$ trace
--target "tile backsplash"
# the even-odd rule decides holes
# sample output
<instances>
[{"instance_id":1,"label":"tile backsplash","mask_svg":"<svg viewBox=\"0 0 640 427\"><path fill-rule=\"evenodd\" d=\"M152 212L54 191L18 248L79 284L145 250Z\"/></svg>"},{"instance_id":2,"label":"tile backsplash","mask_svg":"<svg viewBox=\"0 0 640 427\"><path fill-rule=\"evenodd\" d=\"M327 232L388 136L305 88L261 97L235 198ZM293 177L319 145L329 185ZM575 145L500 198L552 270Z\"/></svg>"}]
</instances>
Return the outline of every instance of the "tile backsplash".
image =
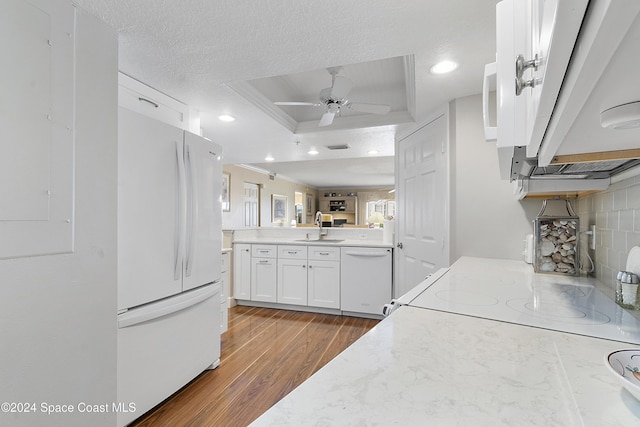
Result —
<instances>
[{"instance_id":1,"label":"tile backsplash","mask_svg":"<svg viewBox=\"0 0 640 427\"><path fill-rule=\"evenodd\" d=\"M582 231L588 231L592 225L596 225L596 251L589 250L589 254L595 262L595 273L597 278L604 283L613 287L616 273L625 269L628 254L632 247L640 244L640 175L613 184L605 191L586 196L580 197L577 204L577 212L580 218ZM583 255L581 259L582 264L588 266L589 260ZM584 235L580 238L587 242L587 236ZM587 247L586 243L582 245L583 251Z\"/></svg>"}]
</instances>

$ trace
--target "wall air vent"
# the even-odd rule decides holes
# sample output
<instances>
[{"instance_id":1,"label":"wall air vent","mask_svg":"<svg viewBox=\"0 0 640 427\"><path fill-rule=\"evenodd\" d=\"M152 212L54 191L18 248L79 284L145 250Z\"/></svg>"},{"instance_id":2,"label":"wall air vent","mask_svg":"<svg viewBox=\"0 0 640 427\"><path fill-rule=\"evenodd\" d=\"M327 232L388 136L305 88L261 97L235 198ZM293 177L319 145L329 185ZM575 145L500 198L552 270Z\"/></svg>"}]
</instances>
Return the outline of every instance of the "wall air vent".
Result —
<instances>
[{"instance_id":1,"label":"wall air vent","mask_svg":"<svg viewBox=\"0 0 640 427\"><path fill-rule=\"evenodd\" d=\"M345 150L350 148L350 145L348 144L342 144L340 145L331 145L325 146L327 149L332 150Z\"/></svg>"}]
</instances>

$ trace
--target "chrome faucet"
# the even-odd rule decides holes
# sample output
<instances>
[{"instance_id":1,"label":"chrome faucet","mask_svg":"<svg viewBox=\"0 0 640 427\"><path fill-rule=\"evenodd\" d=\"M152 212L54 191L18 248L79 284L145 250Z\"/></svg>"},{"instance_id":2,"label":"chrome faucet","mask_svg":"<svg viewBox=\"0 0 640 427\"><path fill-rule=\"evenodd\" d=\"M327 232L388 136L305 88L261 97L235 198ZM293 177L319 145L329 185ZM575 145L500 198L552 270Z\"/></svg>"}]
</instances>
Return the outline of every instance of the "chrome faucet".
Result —
<instances>
[{"instance_id":1,"label":"chrome faucet","mask_svg":"<svg viewBox=\"0 0 640 427\"><path fill-rule=\"evenodd\" d=\"M328 233L325 230L323 233L322 218L322 212L318 210L315 216L315 221L319 226L319 238L320 240L327 236Z\"/></svg>"}]
</instances>

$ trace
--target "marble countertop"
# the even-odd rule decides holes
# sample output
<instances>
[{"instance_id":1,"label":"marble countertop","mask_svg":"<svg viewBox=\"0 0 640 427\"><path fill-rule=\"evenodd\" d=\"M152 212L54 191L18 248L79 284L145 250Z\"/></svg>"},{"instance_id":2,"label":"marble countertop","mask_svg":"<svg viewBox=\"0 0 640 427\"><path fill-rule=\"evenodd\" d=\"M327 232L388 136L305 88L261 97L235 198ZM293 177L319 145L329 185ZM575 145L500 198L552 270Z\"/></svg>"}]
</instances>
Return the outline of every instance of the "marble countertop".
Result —
<instances>
[{"instance_id":1,"label":"marble countertop","mask_svg":"<svg viewBox=\"0 0 640 427\"><path fill-rule=\"evenodd\" d=\"M254 422L251 426L423 426L623 426L640 425L640 403L620 385L604 366L604 356L616 349L634 347L623 343L403 305Z\"/></svg>"},{"instance_id":2,"label":"marble countertop","mask_svg":"<svg viewBox=\"0 0 640 427\"><path fill-rule=\"evenodd\" d=\"M328 241L312 239L301 241L302 239L281 238L265 237L251 237L249 238L244 238L234 239L233 243L264 244L291 245L305 245L328 246L333 246L342 247L346 246L391 248L395 247L390 243L374 240L360 239L344 239L336 238L340 241L330 241L335 239L330 237Z\"/></svg>"}]
</instances>

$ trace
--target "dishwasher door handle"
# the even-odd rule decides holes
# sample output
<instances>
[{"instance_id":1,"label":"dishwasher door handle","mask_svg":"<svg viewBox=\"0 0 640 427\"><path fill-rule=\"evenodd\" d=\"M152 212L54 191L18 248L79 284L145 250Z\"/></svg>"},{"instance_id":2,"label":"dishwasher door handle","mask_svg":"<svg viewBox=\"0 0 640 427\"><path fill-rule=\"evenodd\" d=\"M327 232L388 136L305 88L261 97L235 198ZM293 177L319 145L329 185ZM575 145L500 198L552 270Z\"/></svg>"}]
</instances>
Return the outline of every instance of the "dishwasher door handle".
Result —
<instances>
[{"instance_id":1,"label":"dishwasher door handle","mask_svg":"<svg viewBox=\"0 0 640 427\"><path fill-rule=\"evenodd\" d=\"M364 257L382 257L387 256L388 252L364 252L352 251L348 251L344 253L347 254L345 255Z\"/></svg>"}]
</instances>

